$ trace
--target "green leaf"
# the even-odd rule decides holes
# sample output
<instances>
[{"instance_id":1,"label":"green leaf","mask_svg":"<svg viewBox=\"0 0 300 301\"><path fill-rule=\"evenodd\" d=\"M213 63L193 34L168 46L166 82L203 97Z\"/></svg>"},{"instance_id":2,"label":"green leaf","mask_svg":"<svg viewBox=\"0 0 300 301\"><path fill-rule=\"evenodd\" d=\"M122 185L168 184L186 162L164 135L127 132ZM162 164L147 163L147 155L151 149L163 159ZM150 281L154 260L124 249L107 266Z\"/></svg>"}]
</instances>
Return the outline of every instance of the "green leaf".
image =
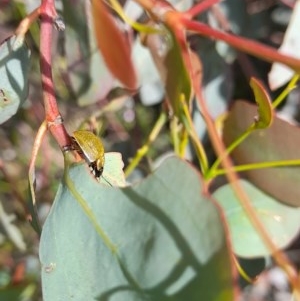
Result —
<instances>
[{"instance_id":1,"label":"green leaf","mask_svg":"<svg viewBox=\"0 0 300 301\"><path fill-rule=\"evenodd\" d=\"M294 238L298 235L300 227L300 210L280 203L274 199L267 195L245 180L241 180L240 184L251 200L251 203L255 210L261 222L269 234L274 244L280 249L284 248L290 244ZM238 256L246 258L267 256L271 255L268 249L266 248L259 235L249 220L234 192L229 184L218 189L213 195L223 209L228 222L234 251Z\"/></svg>"},{"instance_id":2,"label":"green leaf","mask_svg":"<svg viewBox=\"0 0 300 301\"><path fill-rule=\"evenodd\" d=\"M183 58L181 52L182 51L174 34L170 29L169 34L170 42L170 49L167 54L165 58L166 76L166 89L167 95L175 114L178 116L181 116L181 101L183 95L185 100L187 102L191 101L190 100L191 94L191 83L188 72L184 63Z\"/></svg>"},{"instance_id":3,"label":"green leaf","mask_svg":"<svg viewBox=\"0 0 300 301\"><path fill-rule=\"evenodd\" d=\"M300 130L298 126L292 125L285 121L275 117L271 127L263 130L256 130L241 144L231 153L232 157L237 164L253 164L263 162L269 162L285 160L292 160L299 161L299 149L298 142L300 138ZM288 166L286 167L269 168L246 170L245 174L249 180L256 186L265 192L284 203L293 206L300 206L300 191L299 187L300 177L300 166ZM233 141L248 129L250 124L253 122L253 117L256 113L257 107L244 101L237 101L232 107L230 112L224 124L223 137L226 146L230 145Z\"/></svg>"},{"instance_id":4,"label":"green leaf","mask_svg":"<svg viewBox=\"0 0 300 301\"><path fill-rule=\"evenodd\" d=\"M270 97L267 92L261 81L257 79L252 77L250 81L250 85L253 91L255 98L255 100L258 105L258 116L256 117L255 128L259 129L263 129L268 127L271 125L273 118L273 110L271 101Z\"/></svg>"},{"instance_id":5,"label":"green leaf","mask_svg":"<svg viewBox=\"0 0 300 301\"><path fill-rule=\"evenodd\" d=\"M28 93L28 74L30 63L30 52L23 40L19 39L15 36L12 36L0 45L0 120L0 124L5 122L15 114L27 97Z\"/></svg>"},{"instance_id":6,"label":"green leaf","mask_svg":"<svg viewBox=\"0 0 300 301\"><path fill-rule=\"evenodd\" d=\"M123 188L103 186L91 178L83 164L73 166L70 170L70 177L83 203L73 196L65 184L60 185L54 204L43 228L40 247L40 257L42 265L42 275L43 297L44 301L63 300L112 300L117 301L150 300L195 301L203 300L210 301L233 300L233 293L230 257L224 231L219 212L211 201L202 195L201 180L198 174L186 163L174 157L166 160L159 169L139 184Z\"/></svg>"},{"instance_id":7,"label":"green leaf","mask_svg":"<svg viewBox=\"0 0 300 301\"><path fill-rule=\"evenodd\" d=\"M108 184L111 186L117 186L122 187L126 185L125 176L123 170L124 165L121 154L116 152L111 152L109 153L105 153L105 161L103 173L100 179L100 182L107 185Z\"/></svg>"},{"instance_id":8,"label":"green leaf","mask_svg":"<svg viewBox=\"0 0 300 301\"><path fill-rule=\"evenodd\" d=\"M10 285L6 287L1 287L0 292L0 300L11 301L17 301L15 300L22 301L32 300L34 294L33 294L32 290L34 290L34 288L32 288L33 284L22 284L20 285Z\"/></svg>"}]
</instances>

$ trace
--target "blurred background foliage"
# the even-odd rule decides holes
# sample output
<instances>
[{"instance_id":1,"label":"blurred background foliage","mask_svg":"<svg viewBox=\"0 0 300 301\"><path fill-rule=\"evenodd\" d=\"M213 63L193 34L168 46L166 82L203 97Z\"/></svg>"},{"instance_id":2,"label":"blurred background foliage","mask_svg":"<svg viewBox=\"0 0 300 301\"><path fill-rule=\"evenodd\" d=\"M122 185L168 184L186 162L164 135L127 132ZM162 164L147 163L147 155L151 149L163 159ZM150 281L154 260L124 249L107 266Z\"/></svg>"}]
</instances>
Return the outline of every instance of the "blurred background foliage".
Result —
<instances>
[{"instance_id":1,"label":"blurred background foliage","mask_svg":"<svg viewBox=\"0 0 300 301\"><path fill-rule=\"evenodd\" d=\"M102 57L96 49L89 11L89 1L81 0L70 1L62 0L57 2L57 10L65 23L66 27L65 31L55 31L52 47L53 57L53 74L59 107L69 133L81 127L94 130L102 137L107 151L118 151L122 153L125 166L136 151L146 140L164 105L164 89L148 50L143 47L137 34L126 26L122 28L132 40L133 59L139 76L139 93L133 97L126 95L104 65ZM27 173L33 142L37 131L44 118L39 67L39 24L35 23L25 39L32 53L31 62L29 95L25 103L15 116L0 126L0 300L41 300L40 283L40 270L38 256L38 238L26 219L26 203L28 198ZM216 117L225 112L234 99L254 100L248 83L251 76L256 76L266 81L270 64L236 52L221 42L210 41L199 36L189 35L190 47L200 56L203 66L203 88L212 115ZM230 25L230 29L236 34L254 39L279 48L289 19L294 1L264 0L225 0L220 6ZM63 158L59 149L49 134L43 143L36 167L37 176L36 193L40 217L46 218L63 171ZM0 42L13 34L20 21L37 6L39 1L29 0L0 0ZM128 180L135 181L148 174L153 168L158 160L173 150L167 126L154 142L148 154ZM300 92L296 89L287 100L289 111L283 106L282 111L288 111L288 117L296 122L299 114L295 100ZM193 112L194 122L200 139L205 142L207 138L204 123L196 106ZM132 2L122 1L127 14L141 21L146 17ZM186 10L194 4L192 0L174 0L170 2L179 10ZM216 27L216 15L207 12L198 18ZM188 159L193 161L194 156L192 151L188 151ZM260 260L257 267L256 275L263 267ZM205 145L209 150L209 141ZM275 91L274 96L281 91Z\"/></svg>"}]
</instances>

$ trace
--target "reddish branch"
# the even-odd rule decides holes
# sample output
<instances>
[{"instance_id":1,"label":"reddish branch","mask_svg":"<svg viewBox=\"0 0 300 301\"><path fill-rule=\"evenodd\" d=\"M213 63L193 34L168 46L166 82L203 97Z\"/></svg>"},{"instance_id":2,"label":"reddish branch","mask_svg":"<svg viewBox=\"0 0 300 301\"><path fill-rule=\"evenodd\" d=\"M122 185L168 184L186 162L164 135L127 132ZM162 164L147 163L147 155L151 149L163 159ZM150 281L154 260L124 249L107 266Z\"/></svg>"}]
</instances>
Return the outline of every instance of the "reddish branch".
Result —
<instances>
[{"instance_id":1,"label":"reddish branch","mask_svg":"<svg viewBox=\"0 0 300 301\"><path fill-rule=\"evenodd\" d=\"M51 51L52 47L52 41L53 25L54 21L57 16L56 9L55 10L54 0L43 0L40 9L41 28L40 29L40 64L42 81L43 97L44 104L45 108L45 118L47 122L48 128L62 149L71 144L70 142L70 138L62 122L62 118L59 112L55 95L55 92L52 75L52 55Z\"/></svg>"},{"instance_id":2,"label":"reddish branch","mask_svg":"<svg viewBox=\"0 0 300 301\"><path fill-rule=\"evenodd\" d=\"M185 19L186 20L182 20L183 25L187 30L195 32L201 35L206 37L224 41L231 46L241 51L257 57L269 62L278 62L286 65L293 69L297 72L300 72L300 60L281 54L273 48L269 47L257 42L244 38L216 30L202 23Z\"/></svg>"},{"instance_id":3,"label":"reddish branch","mask_svg":"<svg viewBox=\"0 0 300 301\"><path fill-rule=\"evenodd\" d=\"M189 17L190 18L192 18L199 14L204 12L205 11L209 9L215 4L221 1L222 0L206 0L208 1L203 1L191 7L189 10L185 12L185 15Z\"/></svg>"}]
</instances>

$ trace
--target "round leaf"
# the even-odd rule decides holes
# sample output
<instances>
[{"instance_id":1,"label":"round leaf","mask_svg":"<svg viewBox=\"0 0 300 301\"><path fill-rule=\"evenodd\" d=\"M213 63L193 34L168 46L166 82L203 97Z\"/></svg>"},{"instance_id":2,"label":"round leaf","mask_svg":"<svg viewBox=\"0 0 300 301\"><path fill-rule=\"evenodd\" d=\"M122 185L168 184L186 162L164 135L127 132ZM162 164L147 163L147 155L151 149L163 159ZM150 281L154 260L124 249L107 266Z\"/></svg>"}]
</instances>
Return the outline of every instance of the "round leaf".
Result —
<instances>
[{"instance_id":1,"label":"round leaf","mask_svg":"<svg viewBox=\"0 0 300 301\"><path fill-rule=\"evenodd\" d=\"M300 128L290 124L276 117L275 116L272 126L263 130L256 130L241 144L231 154L237 164L252 164L260 162L269 162L285 160L299 160L299 149L298 142L300 138ZM253 184L280 201L292 206L300 206L300 191L299 187L300 175L300 166L288 166L284 167L257 169L249 170L244 172L247 177ZM230 112L224 124L223 137L225 144L229 145L247 129L252 122L257 109L255 105L252 105L243 101L237 101L232 107Z\"/></svg>"},{"instance_id":2,"label":"round leaf","mask_svg":"<svg viewBox=\"0 0 300 301\"><path fill-rule=\"evenodd\" d=\"M276 246L281 249L289 245L294 238L298 235L300 227L300 210L280 203L259 190L247 181L241 180L240 184L251 200L251 203L255 210L261 222L269 234ZM229 225L234 251L238 256L245 257L259 257L271 255L269 251L265 246L256 230L252 225L230 185L225 185L218 189L213 195L223 209Z\"/></svg>"},{"instance_id":3,"label":"round leaf","mask_svg":"<svg viewBox=\"0 0 300 301\"><path fill-rule=\"evenodd\" d=\"M111 300L116 301L151 300L155 301L172 300L180 301L219 300L233 300L233 292L230 259L223 226L219 212L211 201L202 195L200 176L186 163L175 157L166 160L156 172L137 185L123 188L104 186L91 178L82 164L73 166L70 170L70 177L77 192L72 194L65 182L60 186L54 204L43 228L40 247L40 256L42 267L43 300Z\"/></svg>"},{"instance_id":4,"label":"round leaf","mask_svg":"<svg viewBox=\"0 0 300 301\"><path fill-rule=\"evenodd\" d=\"M15 36L12 36L0 45L0 120L0 124L6 121L15 114L20 106L25 100L28 94L28 77L27 79L30 63L30 52L23 40L19 39Z\"/></svg>"}]
</instances>

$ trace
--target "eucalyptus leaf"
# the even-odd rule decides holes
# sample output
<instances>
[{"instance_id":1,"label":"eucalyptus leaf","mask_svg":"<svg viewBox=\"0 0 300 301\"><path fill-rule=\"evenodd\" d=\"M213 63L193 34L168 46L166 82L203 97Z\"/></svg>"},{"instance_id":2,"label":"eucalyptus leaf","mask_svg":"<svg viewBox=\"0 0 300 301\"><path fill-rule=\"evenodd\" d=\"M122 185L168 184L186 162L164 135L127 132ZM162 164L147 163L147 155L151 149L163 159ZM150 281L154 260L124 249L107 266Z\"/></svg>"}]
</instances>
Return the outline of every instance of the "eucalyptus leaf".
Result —
<instances>
[{"instance_id":1,"label":"eucalyptus leaf","mask_svg":"<svg viewBox=\"0 0 300 301\"><path fill-rule=\"evenodd\" d=\"M269 128L252 132L250 136L233 151L231 155L237 165L275 162L292 160L299 161L299 147L296 142L300 140L300 131L299 127L291 124L275 116L272 124ZM255 169L255 164L253 168L243 172L253 184L278 200L291 206L300 206L300 192L299 188L300 174L299 162L297 166L285 166ZM244 101L236 101L232 107L224 123L223 134L223 138L226 146L230 145L236 139L248 129L253 122L253 117L257 112L257 107Z\"/></svg>"},{"instance_id":2,"label":"eucalyptus leaf","mask_svg":"<svg viewBox=\"0 0 300 301\"><path fill-rule=\"evenodd\" d=\"M111 152L109 153L105 153L105 163L103 173L101 179L100 177L100 182L107 185L108 184L111 186L117 186L122 187L126 185L125 176L123 170L124 164L122 160L121 154L117 152Z\"/></svg>"},{"instance_id":3,"label":"eucalyptus leaf","mask_svg":"<svg viewBox=\"0 0 300 301\"><path fill-rule=\"evenodd\" d=\"M23 39L12 36L0 45L0 120L0 124L3 123L9 119L16 113L18 109L26 99L28 94L28 73L30 65L30 52Z\"/></svg>"},{"instance_id":4,"label":"eucalyptus leaf","mask_svg":"<svg viewBox=\"0 0 300 301\"><path fill-rule=\"evenodd\" d=\"M183 95L185 100L188 104L191 98L192 90L191 83L188 70L185 65L182 55L182 50L173 32L169 29L169 49L167 53L165 58L166 78L165 87L167 96L174 111L177 116L181 117L181 101Z\"/></svg>"},{"instance_id":5,"label":"eucalyptus leaf","mask_svg":"<svg viewBox=\"0 0 300 301\"><path fill-rule=\"evenodd\" d=\"M168 159L151 175L139 184L123 188L105 186L93 179L83 164L75 165L70 168L69 176L72 186L66 182L61 184L50 213L43 227L40 248L40 258L42 265L42 277L43 297L45 301L68 300L108 300L112 301L153 300L196 301L233 300L233 293L230 257L220 213L211 200L202 195L200 176L188 164L175 157Z\"/></svg>"},{"instance_id":6,"label":"eucalyptus leaf","mask_svg":"<svg viewBox=\"0 0 300 301\"><path fill-rule=\"evenodd\" d=\"M253 91L255 98L255 100L258 106L258 116L255 117L255 128L258 129L263 129L268 127L271 126L273 119L273 110L272 106L271 99L261 81L253 77L252 77L250 81L250 85Z\"/></svg>"},{"instance_id":7,"label":"eucalyptus leaf","mask_svg":"<svg viewBox=\"0 0 300 301\"><path fill-rule=\"evenodd\" d=\"M251 204L254 208L263 226L264 226L273 242L280 250L289 245L292 241L298 235L300 227L300 209L291 207L280 203L271 197L261 191L245 180L241 180L240 184L251 200ZM224 210L225 215L229 225L234 251L238 256L247 258L256 257L260 257L272 255L269 250L264 244L259 234L252 225L230 185L228 184L218 189L213 195Z\"/></svg>"}]
</instances>

